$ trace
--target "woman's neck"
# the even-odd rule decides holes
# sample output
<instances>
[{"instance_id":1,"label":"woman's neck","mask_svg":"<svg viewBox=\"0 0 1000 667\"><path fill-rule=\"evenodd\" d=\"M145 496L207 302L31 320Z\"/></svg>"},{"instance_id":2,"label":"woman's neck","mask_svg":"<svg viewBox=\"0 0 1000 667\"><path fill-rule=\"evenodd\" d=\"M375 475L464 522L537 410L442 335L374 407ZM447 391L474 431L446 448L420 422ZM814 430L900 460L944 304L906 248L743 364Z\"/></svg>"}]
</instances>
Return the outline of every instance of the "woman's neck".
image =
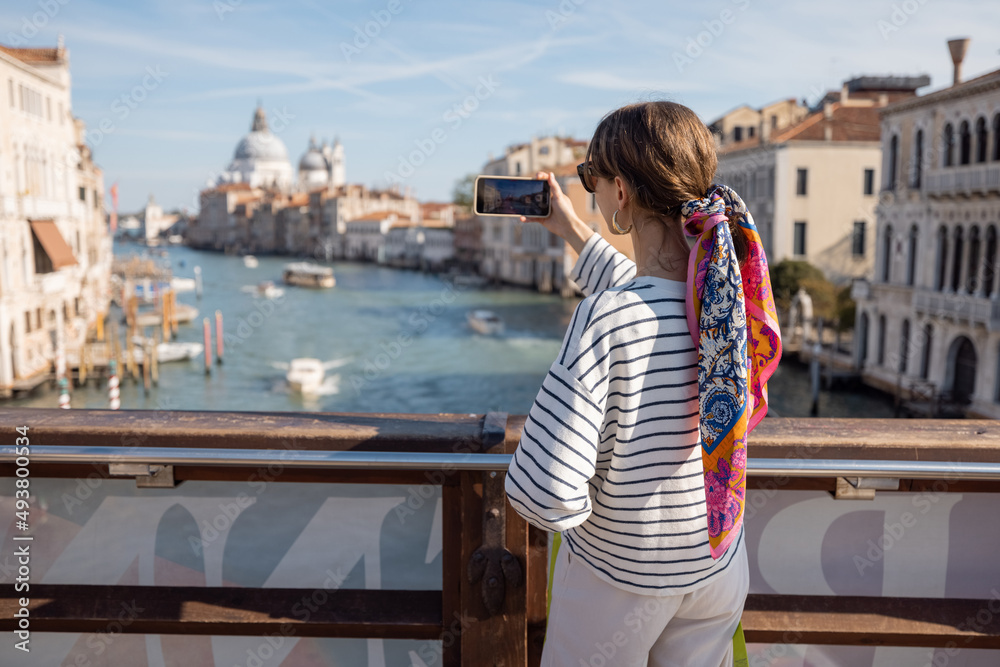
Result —
<instances>
[{"instance_id":1,"label":"woman's neck","mask_svg":"<svg viewBox=\"0 0 1000 667\"><path fill-rule=\"evenodd\" d=\"M632 238L637 269L636 276L656 277L685 282L687 276L687 267L690 249L682 234L669 234L667 225L678 225L678 231L680 222L676 220L665 221L650 215L638 218L634 221L630 234Z\"/></svg>"}]
</instances>

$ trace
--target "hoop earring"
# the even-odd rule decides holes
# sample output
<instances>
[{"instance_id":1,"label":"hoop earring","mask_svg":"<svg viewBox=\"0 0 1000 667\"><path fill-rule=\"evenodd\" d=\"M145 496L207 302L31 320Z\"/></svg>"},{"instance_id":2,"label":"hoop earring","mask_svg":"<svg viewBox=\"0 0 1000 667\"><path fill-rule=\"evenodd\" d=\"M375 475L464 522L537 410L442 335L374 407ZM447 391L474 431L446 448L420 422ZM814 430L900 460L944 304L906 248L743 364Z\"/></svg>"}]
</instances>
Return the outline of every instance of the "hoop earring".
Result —
<instances>
[{"instance_id":1,"label":"hoop earring","mask_svg":"<svg viewBox=\"0 0 1000 667\"><path fill-rule=\"evenodd\" d=\"M612 221L612 226L614 230L617 234L622 235L629 233L632 228L632 224L631 223L627 229L623 229L618 225L617 220L617 215L619 211L615 210L613 214Z\"/></svg>"}]
</instances>

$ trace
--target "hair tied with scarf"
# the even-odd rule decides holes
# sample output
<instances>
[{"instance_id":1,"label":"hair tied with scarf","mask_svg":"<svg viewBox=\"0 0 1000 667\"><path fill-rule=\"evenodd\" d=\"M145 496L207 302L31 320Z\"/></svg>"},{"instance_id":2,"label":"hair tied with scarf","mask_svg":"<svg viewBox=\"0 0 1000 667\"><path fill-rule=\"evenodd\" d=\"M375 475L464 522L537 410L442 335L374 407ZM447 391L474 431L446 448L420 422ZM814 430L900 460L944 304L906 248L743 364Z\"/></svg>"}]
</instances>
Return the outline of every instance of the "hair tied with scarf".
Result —
<instances>
[{"instance_id":1,"label":"hair tied with scarf","mask_svg":"<svg viewBox=\"0 0 1000 667\"><path fill-rule=\"evenodd\" d=\"M781 357L781 339L763 244L745 204L736 192L724 185L713 184L703 198L690 200L680 206L685 235L697 237L688 262L686 310L688 327L698 350L698 375L700 427L710 549L714 559L720 558L740 532L745 504L746 486L747 436L767 412L767 383ZM750 249L743 265L738 262L729 222L744 235Z\"/></svg>"}]
</instances>

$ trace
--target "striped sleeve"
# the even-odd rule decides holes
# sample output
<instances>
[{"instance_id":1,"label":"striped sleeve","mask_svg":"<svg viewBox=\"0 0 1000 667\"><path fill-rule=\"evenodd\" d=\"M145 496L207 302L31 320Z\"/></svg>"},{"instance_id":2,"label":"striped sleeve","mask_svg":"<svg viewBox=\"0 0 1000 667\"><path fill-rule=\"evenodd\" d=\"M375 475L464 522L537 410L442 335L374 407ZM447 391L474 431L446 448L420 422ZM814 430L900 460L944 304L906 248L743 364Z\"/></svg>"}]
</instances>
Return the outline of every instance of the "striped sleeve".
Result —
<instances>
[{"instance_id":1,"label":"striped sleeve","mask_svg":"<svg viewBox=\"0 0 1000 667\"><path fill-rule=\"evenodd\" d=\"M557 362L552 364L525 422L521 439L512 459L505 482L507 496L515 510L530 523L544 530L560 532L581 524L590 516L592 509L588 486L595 472L601 423L604 417L604 408L573 374Z\"/></svg>"},{"instance_id":2,"label":"striped sleeve","mask_svg":"<svg viewBox=\"0 0 1000 667\"><path fill-rule=\"evenodd\" d=\"M594 233L586 242L571 273L570 277L581 289L586 296L609 288L624 284L635 276L636 270L635 263L625 255L617 250L599 233Z\"/></svg>"},{"instance_id":3,"label":"striped sleeve","mask_svg":"<svg viewBox=\"0 0 1000 667\"><path fill-rule=\"evenodd\" d=\"M578 304L556 360L551 366L529 412L505 482L505 489L512 505L527 521L544 530L560 532L583 523L591 515L590 485L595 473L600 434L605 415L606 392L602 385L597 392L587 388L576 371L569 370L565 361L577 359L581 347L591 347L586 329L600 296L591 296Z\"/></svg>"}]
</instances>

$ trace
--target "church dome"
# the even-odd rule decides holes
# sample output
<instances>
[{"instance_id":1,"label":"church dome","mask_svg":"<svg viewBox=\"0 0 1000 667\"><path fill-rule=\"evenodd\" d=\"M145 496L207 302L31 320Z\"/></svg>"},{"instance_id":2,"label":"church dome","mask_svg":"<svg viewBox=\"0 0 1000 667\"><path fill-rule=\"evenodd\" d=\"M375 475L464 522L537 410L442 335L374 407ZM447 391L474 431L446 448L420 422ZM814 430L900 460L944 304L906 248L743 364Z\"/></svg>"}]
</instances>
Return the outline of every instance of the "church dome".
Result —
<instances>
[{"instance_id":1,"label":"church dome","mask_svg":"<svg viewBox=\"0 0 1000 667\"><path fill-rule=\"evenodd\" d=\"M300 171L327 171L328 167L327 160L315 143L315 140L311 140L309 148L303 155L298 166Z\"/></svg>"},{"instance_id":2,"label":"church dome","mask_svg":"<svg viewBox=\"0 0 1000 667\"><path fill-rule=\"evenodd\" d=\"M255 113L254 119L250 133L243 137L237 145L234 155L234 159L273 160L278 161L288 161L288 154L285 145L278 137L270 132L267 123L266 114L262 108L258 107Z\"/></svg>"}]
</instances>

